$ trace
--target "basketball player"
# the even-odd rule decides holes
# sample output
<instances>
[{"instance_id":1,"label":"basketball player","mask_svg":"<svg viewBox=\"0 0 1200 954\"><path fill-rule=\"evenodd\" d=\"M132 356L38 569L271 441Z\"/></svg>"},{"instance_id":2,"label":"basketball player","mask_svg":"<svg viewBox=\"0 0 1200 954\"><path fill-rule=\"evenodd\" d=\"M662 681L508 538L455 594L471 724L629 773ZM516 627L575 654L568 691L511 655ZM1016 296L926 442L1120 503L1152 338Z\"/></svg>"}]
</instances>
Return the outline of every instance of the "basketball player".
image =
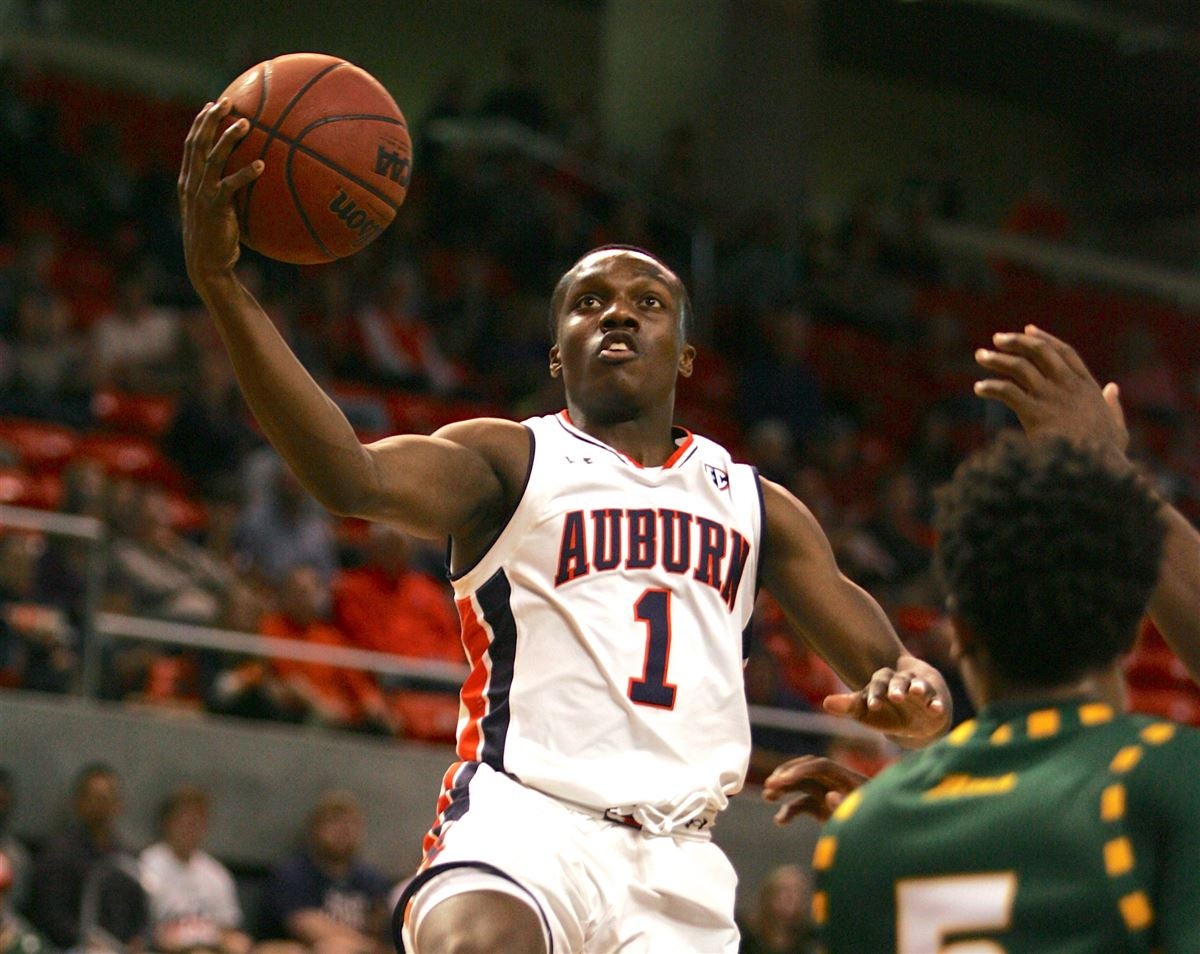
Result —
<instances>
[{"instance_id":1,"label":"basketball player","mask_svg":"<svg viewBox=\"0 0 1200 954\"><path fill-rule=\"evenodd\" d=\"M1117 384L1109 382L1102 390L1074 349L1069 344L1030 324L1021 332L1000 332L993 337L994 350L979 349L975 360L996 377L977 382L974 389L979 396L1001 401L1014 411L1030 436L1059 435L1072 440L1097 443L1123 456L1129 444ZM1149 614L1168 643L1181 659L1194 679L1200 682L1200 534L1178 510L1164 501L1162 507L1167 529L1165 552L1158 583L1148 606Z\"/></svg>"},{"instance_id":2,"label":"basketball player","mask_svg":"<svg viewBox=\"0 0 1200 954\"><path fill-rule=\"evenodd\" d=\"M1194 861L1200 851L1200 733L1170 723L1121 714L1103 696L1122 654L1130 650L1158 574L1166 531L1159 500L1127 462L1057 438L1035 442L1010 433L963 465L939 499L937 560L950 596L956 654L979 715L930 748L904 759L843 800L818 840L813 863L818 876L813 908L830 954L867 951L918 954L940 951L1200 951L1200 877Z\"/></svg>"},{"instance_id":3,"label":"basketball player","mask_svg":"<svg viewBox=\"0 0 1200 954\"><path fill-rule=\"evenodd\" d=\"M1124 457L1129 441L1117 384L1109 382L1102 389L1072 346L1036 326L1027 325L1022 332L998 332L992 337L995 350L979 349L975 356L980 365L996 376L975 383L975 392L981 397L1001 401L1016 413L1027 434L1033 438L1059 436ZM1147 612L1195 680L1200 681L1200 534L1176 508L1162 500L1162 514L1167 526L1164 556ZM865 776L825 758L804 755L779 766L763 789L768 801L783 801L775 820L784 825L799 814L810 814L823 822L847 795L866 780ZM1104 689L1111 703L1124 707L1123 680L1115 679Z\"/></svg>"},{"instance_id":4,"label":"basketball player","mask_svg":"<svg viewBox=\"0 0 1200 954\"><path fill-rule=\"evenodd\" d=\"M397 905L398 943L415 952L733 952L739 943L733 917L735 874L708 836L717 814L743 783L750 743L742 677L743 641L759 579L773 591L802 639L827 658L854 692L830 697L827 707L917 745L942 734L949 721L947 689L935 669L906 654L877 603L839 573L819 525L799 502L709 441L672 426L676 376L691 374L695 350L686 341L691 306L681 281L646 251L611 246L585 255L559 282L552 299L551 375L564 379L567 410L520 424L492 418L455 423L430 436L397 436L363 447L334 403L315 385L234 273L239 233L230 197L259 173L252 165L222 180L220 170L245 127L235 124L217 140L216 129L230 107L223 101L200 112L187 139L179 188L188 272L227 345L245 396L268 437L308 489L333 511L391 523L414 535L451 538L451 570L471 673L463 687L457 761L447 772L422 866Z\"/></svg>"}]
</instances>

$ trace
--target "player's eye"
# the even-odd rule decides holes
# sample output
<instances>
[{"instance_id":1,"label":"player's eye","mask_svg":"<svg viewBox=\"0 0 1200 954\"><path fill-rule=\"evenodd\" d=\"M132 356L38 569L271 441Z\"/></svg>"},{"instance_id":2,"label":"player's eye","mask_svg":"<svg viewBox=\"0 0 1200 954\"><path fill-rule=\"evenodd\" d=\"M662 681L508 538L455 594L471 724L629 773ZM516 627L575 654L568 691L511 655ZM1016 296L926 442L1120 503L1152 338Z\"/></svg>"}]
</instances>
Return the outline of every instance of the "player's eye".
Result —
<instances>
[{"instance_id":1,"label":"player's eye","mask_svg":"<svg viewBox=\"0 0 1200 954\"><path fill-rule=\"evenodd\" d=\"M575 304L575 308L590 308L594 307L600 303L599 298L593 294L584 294L578 298Z\"/></svg>"},{"instance_id":2,"label":"player's eye","mask_svg":"<svg viewBox=\"0 0 1200 954\"><path fill-rule=\"evenodd\" d=\"M657 308L662 307L663 304L661 299L656 295L647 295L643 297L643 306L651 308Z\"/></svg>"}]
</instances>

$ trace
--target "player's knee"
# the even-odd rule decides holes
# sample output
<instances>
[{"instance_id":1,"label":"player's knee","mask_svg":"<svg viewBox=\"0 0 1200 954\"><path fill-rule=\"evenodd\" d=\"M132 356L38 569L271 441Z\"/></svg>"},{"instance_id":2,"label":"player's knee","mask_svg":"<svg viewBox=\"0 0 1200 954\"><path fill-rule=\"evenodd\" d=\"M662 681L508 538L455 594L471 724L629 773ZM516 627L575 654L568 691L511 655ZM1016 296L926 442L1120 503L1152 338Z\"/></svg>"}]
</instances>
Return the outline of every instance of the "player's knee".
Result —
<instances>
[{"instance_id":1,"label":"player's knee","mask_svg":"<svg viewBox=\"0 0 1200 954\"><path fill-rule=\"evenodd\" d=\"M548 954L540 919L532 908L510 895L483 891L460 894L436 904L423 919L415 938L416 954Z\"/></svg>"}]
</instances>

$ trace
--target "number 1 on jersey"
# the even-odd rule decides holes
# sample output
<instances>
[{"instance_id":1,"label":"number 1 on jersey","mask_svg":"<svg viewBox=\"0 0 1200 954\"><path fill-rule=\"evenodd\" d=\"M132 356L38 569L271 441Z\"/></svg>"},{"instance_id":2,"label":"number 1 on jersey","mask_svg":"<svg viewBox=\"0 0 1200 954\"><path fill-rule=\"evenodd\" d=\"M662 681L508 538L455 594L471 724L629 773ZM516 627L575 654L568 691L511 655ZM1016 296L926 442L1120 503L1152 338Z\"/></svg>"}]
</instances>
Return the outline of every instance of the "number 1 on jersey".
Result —
<instances>
[{"instance_id":1,"label":"number 1 on jersey","mask_svg":"<svg viewBox=\"0 0 1200 954\"><path fill-rule=\"evenodd\" d=\"M670 590L650 588L643 592L634 605L634 619L646 623L647 635L644 668L641 678L630 678L628 695L635 703L668 709L674 706L676 686L666 682L671 636L670 611Z\"/></svg>"}]
</instances>

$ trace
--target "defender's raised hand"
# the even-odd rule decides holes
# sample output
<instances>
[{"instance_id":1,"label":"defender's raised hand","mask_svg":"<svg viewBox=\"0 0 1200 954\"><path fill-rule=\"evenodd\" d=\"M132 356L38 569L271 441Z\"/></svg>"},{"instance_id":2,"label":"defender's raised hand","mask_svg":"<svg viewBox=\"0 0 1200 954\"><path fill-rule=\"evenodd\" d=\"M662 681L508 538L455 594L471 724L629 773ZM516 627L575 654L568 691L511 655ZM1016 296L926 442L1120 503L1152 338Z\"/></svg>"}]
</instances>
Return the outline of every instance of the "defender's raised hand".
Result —
<instances>
[{"instance_id":1,"label":"defender's raised hand","mask_svg":"<svg viewBox=\"0 0 1200 954\"><path fill-rule=\"evenodd\" d=\"M229 176L221 177L226 161L239 141L246 135L250 125L243 118L229 126L218 138L217 130L231 108L229 99L206 105L196 117L185 141L184 154L177 188L181 208L183 241L188 274L199 292L205 279L229 274L239 256L239 227L232 203L234 194L261 174L263 163L258 159Z\"/></svg>"},{"instance_id":2,"label":"defender's raised hand","mask_svg":"<svg viewBox=\"0 0 1200 954\"><path fill-rule=\"evenodd\" d=\"M977 382L974 389L977 396L1002 402L1017 414L1024 429L1031 437L1060 436L1076 442L1095 442L1124 454L1129 442L1116 384L1109 383L1102 390L1073 347L1033 325L1026 325L1023 333L999 332L992 337L996 350L980 349L975 353L976 362L997 376Z\"/></svg>"},{"instance_id":3,"label":"defender's raised hand","mask_svg":"<svg viewBox=\"0 0 1200 954\"><path fill-rule=\"evenodd\" d=\"M942 676L934 667L919 659L907 655L900 657L895 668L883 668L877 671L863 688L857 691L826 696L823 704L826 711L835 715L848 717L900 740L923 742L939 737L948 727L950 720L949 692Z\"/></svg>"}]
</instances>

